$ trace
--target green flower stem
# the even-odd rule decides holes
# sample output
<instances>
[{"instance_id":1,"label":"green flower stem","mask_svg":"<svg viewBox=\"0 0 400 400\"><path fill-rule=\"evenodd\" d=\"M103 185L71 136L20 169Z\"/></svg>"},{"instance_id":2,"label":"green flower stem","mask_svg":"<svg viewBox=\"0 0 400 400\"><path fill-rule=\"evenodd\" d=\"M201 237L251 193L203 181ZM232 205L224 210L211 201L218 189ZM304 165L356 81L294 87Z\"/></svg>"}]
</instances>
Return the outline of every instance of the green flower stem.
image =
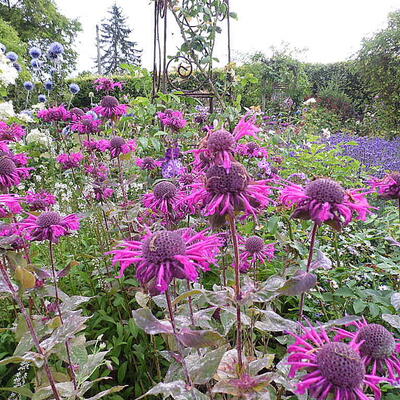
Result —
<instances>
[{"instance_id":1,"label":"green flower stem","mask_svg":"<svg viewBox=\"0 0 400 400\"><path fill-rule=\"evenodd\" d=\"M61 400L60 396L57 389L55 380L52 373L48 363L47 357L40 345L40 342L34 327L32 320L27 311L20 297L14 287L8 275L5 265L0 261L0 270L2 274L3 279L11 293L16 303L17 303L26 322L31 335L35 346L38 352L43 358L43 366L49 381L55 400Z\"/></svg>"}]
</instances>

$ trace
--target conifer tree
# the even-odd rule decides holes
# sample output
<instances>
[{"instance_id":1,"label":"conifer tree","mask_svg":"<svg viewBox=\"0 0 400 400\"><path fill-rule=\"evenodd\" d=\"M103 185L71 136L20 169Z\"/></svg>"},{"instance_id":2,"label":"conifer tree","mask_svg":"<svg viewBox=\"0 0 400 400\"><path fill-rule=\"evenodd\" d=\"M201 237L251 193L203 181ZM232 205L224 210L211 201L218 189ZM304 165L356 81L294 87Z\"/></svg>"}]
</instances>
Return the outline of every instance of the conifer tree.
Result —
<instances>
[{"instance_id":1,"label":"conifer tree","mask_svg":"<svg viewBox=\"0 0 400 400\"><path fill-rule=\"evenodd\" d=\"M106 74L118 73L122 71L121 64L126 63L136 65L140 65L141 61L141 54L142 50L137 50L137 42L130 41L129 37L132 31L128 26L126 22L127 18L124 16L121 8L114 4L109 11L109 18L104 20L103 21L100 28L100 47L102 51L102 54L100 58L101 70Z\"/></svg>"}]
</instances>

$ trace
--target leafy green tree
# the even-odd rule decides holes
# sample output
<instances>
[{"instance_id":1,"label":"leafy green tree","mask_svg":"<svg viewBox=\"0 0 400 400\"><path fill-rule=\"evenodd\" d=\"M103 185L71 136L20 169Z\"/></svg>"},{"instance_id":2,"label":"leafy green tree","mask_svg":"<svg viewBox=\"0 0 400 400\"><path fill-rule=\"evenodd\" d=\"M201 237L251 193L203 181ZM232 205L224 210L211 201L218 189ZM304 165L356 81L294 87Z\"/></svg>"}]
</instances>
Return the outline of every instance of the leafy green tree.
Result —
<instances>
[{"instance_id":1,"label":"leafy green tree","mask_svg":"<svg viewBox=\"0 0 400 400\"><path fill-rule=\"evenodd\" d=\"M121 64L126 63L134 65L140 65L141 61L141 50L136 49L137 43L128 39L132 31L126 24L126 18L123 14L121 8L114 4L109 11L110 17L102 23L100 30L101 35L100 42L103 53L100 60L101 66L105 74L119 73L123 71Z\"/></svg>"},{"instance_id":2,"label":"leafy green tree","mask_svg":"<svg viewBox=\"0 0 400 400\"><path fill-rule=\"evenodd\" d=\"M50 43L56 41L62 43L65 49L64 60L64 70L71 70L75 67L77 54L73 49L73 45L75 41L77 33L81 30L81 24L75 19L70 19L61 14L57 8L54 0L0 0L0 14L4 21L8 22L14 29L17 33L21 41L29 45L35 45L45 50Z\"/></svg>"},{"instance_id":3,"label":"leafy green tree","mask_svg":"<svg viewBox=\"0 0 400 400\"><path fill-rule=\"evenodd\" d=\"M361 49L358 53L357 64L359 70L368 88L375 97L374 111L375 115L381 119L383 125L394 133L400 131L400 113L399 115L400 104L400 9L389 14L387 27L378 32L371 37L363 40Z\"/></svg>"}]
</instances>

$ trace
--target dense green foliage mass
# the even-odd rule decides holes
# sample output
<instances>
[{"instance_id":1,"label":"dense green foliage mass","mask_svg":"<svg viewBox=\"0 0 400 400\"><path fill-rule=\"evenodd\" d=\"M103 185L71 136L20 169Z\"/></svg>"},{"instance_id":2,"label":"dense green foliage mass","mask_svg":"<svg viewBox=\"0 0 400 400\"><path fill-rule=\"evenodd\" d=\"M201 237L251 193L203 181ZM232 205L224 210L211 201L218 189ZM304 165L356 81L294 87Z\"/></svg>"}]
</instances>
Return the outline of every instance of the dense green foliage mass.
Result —
<instances>
[{"instance_id":1,"label":"dense green foliage mass","mask_svg":"<svg viewBox=\"0 0 400 400\"><path fill-rule=\"evenodd\" d=\"M399 56L400 46L400 10L390 14L387 27L374 35L370 38L364 39L356 61L359 73L370 91L375 98L374 108L387 128L397 132L400 126L400 60Z\"/></svg>"}]
</instances>

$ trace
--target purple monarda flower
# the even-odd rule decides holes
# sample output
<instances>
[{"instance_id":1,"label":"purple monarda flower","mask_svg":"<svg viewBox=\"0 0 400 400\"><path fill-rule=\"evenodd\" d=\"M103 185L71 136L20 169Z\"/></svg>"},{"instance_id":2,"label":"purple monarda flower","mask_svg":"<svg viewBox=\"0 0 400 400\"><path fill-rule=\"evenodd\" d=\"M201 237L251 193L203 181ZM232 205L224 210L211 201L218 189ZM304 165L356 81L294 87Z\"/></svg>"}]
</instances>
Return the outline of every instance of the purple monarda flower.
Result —
<instances>
[{"instance_id":1,"label":"purple monarda flower","mask_svg":"<svg viewBox=\"0 0 400 400\"><path fill-rule=\"evenodd\" d=\"M119 156L121 154L127 154L131 152L134 152L137 148L137 143L133 140L126 140L122 137L118 136L115 136L110 139L110 144L109 148L111 156L111 158L115 158Z\"/></svg>"},{"instance_id":2,"label":"purple monarda flower","mask_svg":"<svg viewBox=\"0 0 400 400\"><path fill-rule=\"evenodd\" d=\"M128 106L124 104L120 104L116 98L112 96L103 97L99 106L94 107L93 111L97 114L103 117L112 119L116 119L126 113Z\"/></svg>"},{"instance_id":3,"label":"purple monarda flower","mask_svg":"<svg viewBox=\"0 0 400 400\"><path fill-rule=\"evenodd\" d=\"M74 231L78 230L80 226L80 219L76 214L72 214L65 217L61 216L58 212L51 211L47 211L38 216L31 214L24 220L20 221L21 230L26 233L27 239L34 241L41 241L48 240L54 243L58 243L60 237L71 234Z\"/></svg>"},{"instance_id":4,"label":"purple monarda flower","mask_svg":"<svg viewBox=\"0 0 400 400\"><path fill-rule=\"evenodd\" d=\"M340 342L332 342L324 329L304 328L305 334L301 336L291 333L296 340L288 349L289 355L288 364L292 366L288 377L292 378L296 376L297 371L304 369L307 373L301 376L296 392L303 395L308 390L313 399L325 400L331 395L334 400L367 400L364 389L368 387L372 390L377 400L381 398L381 392L377 384L384 380L373 373L367 376L364 364L360 355L360 344L353 340L348 344Z\"/></svg>"},{"instance_id":5,"label":"purple monarda flower","mask_svg":"<svg viewBox=\"0 0 400 400\"><path fill-rule=\"evenodd\" d=\"M72 122L71 129L73 131L78 132L82 134L87 134L98 133L100 130L100 125L102 124L102 120L96 119L91 115L83 115L73 123Z\"/></svg>"},{"instance_id":6,"label":"purple monarda flower","mask_svg":"<svg viewBox=\"0 0 400 400\"><path fill-rule=\"evenodd\" d=\"M81 162L84 158L83 154L79 152L75 153L69 153L71 154L65 153L61 154L57 157L57 161L61 164L63 169L66 170L80 166Z\"/></svg>"},{"instance_id":7,"label":"purple monarda flower","mask_svg":"<svg viewBox=\"0 0 400 400\"><path fill-rule=\"evenodd\" d=\"M48 109L40 110L37 115L38 117L39 118L46 122L66 121L70 119L70 114L68 110L62 105L54 107Z\"/></svg>"},{"instance_id":8,"label":"purple monarda flower","mask_svg":"<svg viewBox=\"0 0 400 400\"><path fill-rule=\"evenodd\" d=\"M387 175L384 179L378 180L373 180L371 183L374 189L376 189L380 197L384 199L389 200L393 199L400 200L400 172L394 172Z\"/></svg>"},{"instance_id":9,"label":"purple monarda flower","mask_svg":"<svg viewBox=\"0 0 400 400\"><path fill-rule=\"evenodd\" d=\"M246 239L241 240L243 247L241 253L240 252L241 269L246 271L253 265L257 262L264 263L268 260L271 261L275 256L275 247L273 243L266 244L262 238L258 236L252 236Z\"/></svg>"},{"instance_id":10,"label":"purple monarda flower","mask_svg":"<svg viewBox=\"0 0 400 400\"><path fill-rule=\"evenodd\" d=\"M28 205L31 211L43 211L48 210L48 208L56 203L56 197L52 194L48 192L44 191L39 191L41 192L36 193L32 191L28 191L26 196L25 197L25 201Z\"/></svg>"},{"instance_id":11,"label":"purple monarda flower","mask_svg":"<svg viewBox=\"0 0 400 400\"><path fill-rule=\"evenodd\" d=\"M175 221L183 218L186 214L183 209L183 206L185 195L174 183L167 181L162 181L155 185L152 192L144 195L143 200L145 207L150 208L152 211L161 216L168 222Z\"/></svg>"},{"instance_id":12,"label":"purple monarda flower","mask_svg":"<svg viewBox=\"0 0 400 400\"><path fill-rule=\"evenodd\" d=\"M245 168L242 164L236 162L231 165L229 172L222 166L215 165L209 168L206 174L206 178L205 183L201 182L195 182L192 186L193 190L191 194L187 196L186 201L194 207L200 204L204 207L204 215L210 216L213 215L224 217L227 215L233 215L237 212L244 212L245 216L251 215L255 216L261 209L266 207L271 201L269 197L271 192L266 181L252 181Z\"/></svg>"},{"instance_id":13,"label":"purple monarda flower","mask_svg":"<svg viewBox=\"0 0 400 400\"><path fill-rule=\"evenodd\" d=\"M362 194L361 189L346 190L337 182L328 178L321 178L310 182L304 187L292 183L286 186L282 191L280 199L284 205L289 206L296 205L296 208L292 215L293 218L306 219L312 220L318 224L327 223L337 230L341 230L342 226L352 222L354 212L360 220L365 220L371 208L365 196L367 192Z\"/></svg>"},{"instance_id":14,"label":"purple monarda flower","mask_svg":"<svg viewBox=\"0 0 400 400\"><path fill-rule=\"evenodd\" d=\"M143 170L153 170L161 166L163 162L159 161L158 161L151 157L146 157L144 158L137 158L136 161L136 165L137 165Z\"/></svg>"},{"instance_id":15,"label":"purple monarda flower","mask_svg":"<svg viewBox=\"0 0 400 400\"><path fill-rule=\"evenodd\" d=\"M360 354L364 363L368 369L367 372L373 371L372 373L388 379L391 383L396 384L400 383L400 341L394 338L393 334L387 330L384 326L377 324L368 324L366 320L362 319L361 321L355 321L348 325L354 325L357 329L354 333L343 329L337 329L338 334L334 340L348 339L355 340L356 343L361 343L360 350Z\"/></svg>"},{"instance_id":16,"label":"purple monarda flower","mask_svg":"<svg viewBox=\"0 0 400 400\"><path fill-rule=\"evenodd\" d=\"M158 112L157 115L160 120L164 126L171 128L173 131L177 132L182 129L187 125L187 121L184 119L184 115L181 111L168 109L163 112Z\"/></svg>"},{"instance_id":17,"label":"purple monarda flower","mask_svg":"<svg viewBox=\"0 0 400 400\"><path fill-rule=\"evenodd\" d=\"M21 213L23 210L20 204L22 198L15 194L0 194L0 218L3 218L7 217L11 215L15 215Z\"/></svg>"},{"instance_id":18,"label":"purple monarda flower","mask_svg":"<svg viewBox=\"0 0 400 400\"><path fill-rule=\"evenodd\" d=\"M30 168L18 167L13 159L11 154L2 153L0 156L0 189L3 190L10 187L18 185L21 183L21 179L25 179L29 177L30 172Z\"/></svg>"},{"instance_id":19,"label":"purple monarda flower","mask_svg":"<svg viewBox=\"0 0 400 400\"><path fill-rule=\"evenodd\" d=\"M175 231L160 231L146 235L141 241L124 241L118 248L111 251L114 256L113 265L119 263L121 267L119 277L123 276L126 269L132 265L137 265L136 275L141 284L148 288L153 295L166 292L173 278L197 281L199 274L199 270L208 270L210 265L216 263L215 257L219 251L220 241L218 235L208 235L206 231L196 232L189 228Z\"/></svg>"},{"instance_id":20,"label":"purple monarda flower","mask_svg":"<svg viewBox=\"0 0 400 400\"><path fill-rule=\"evenodd\" d=\"M26 134L26 132L24 128L20 125L15 123L11 124L8 124L2 121L0 121L0 139L1 141L10 142L17 142L21 140Z\"/></svg>"}]
</instances>

